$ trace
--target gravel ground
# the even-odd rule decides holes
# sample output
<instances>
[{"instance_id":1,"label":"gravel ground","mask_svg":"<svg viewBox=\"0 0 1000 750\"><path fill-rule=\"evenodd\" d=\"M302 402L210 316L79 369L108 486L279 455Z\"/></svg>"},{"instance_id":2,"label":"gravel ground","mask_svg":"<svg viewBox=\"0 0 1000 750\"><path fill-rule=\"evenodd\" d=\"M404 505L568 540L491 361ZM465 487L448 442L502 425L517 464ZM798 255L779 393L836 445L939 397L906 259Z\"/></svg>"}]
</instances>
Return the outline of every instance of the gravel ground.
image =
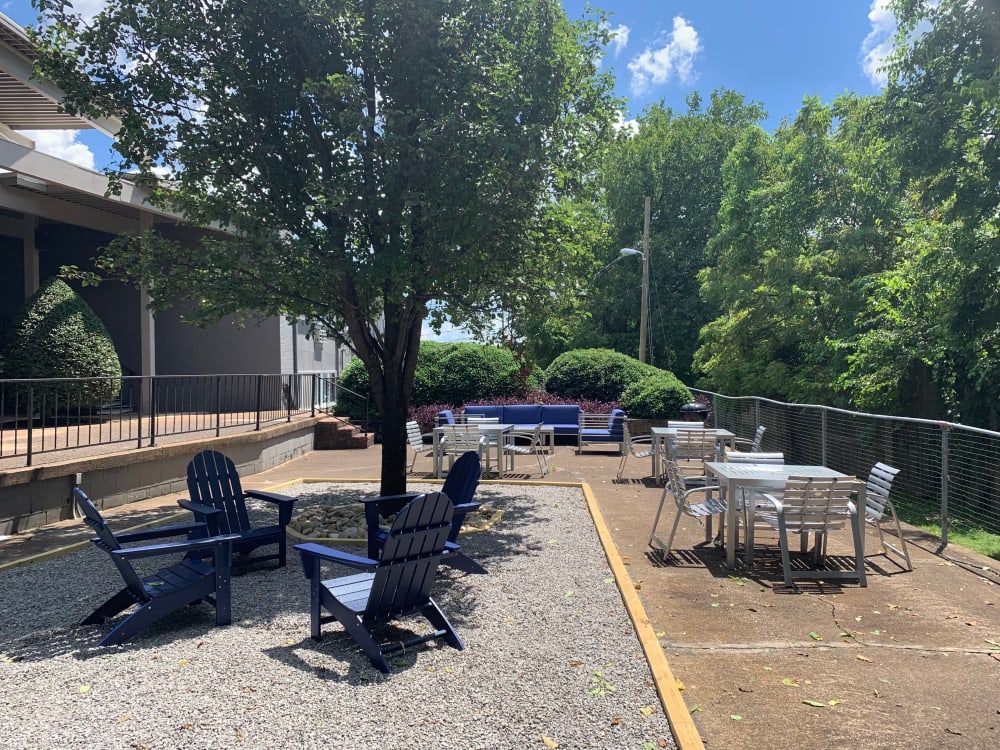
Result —
<instances>
[{"instance_id":1,"label":"gravel ground","mask_svg":"<svg viewBox=\"0 0 1000 750\"><path fill-rule=\"evenodd\" d=\"M505 510L502 521L491 530L462 537L463 549L489 569L489 575L466 575L443 566L433 594L466 645L460 652L439 640L393 656L393 675L381 675L336 624L326 625L321 643L309 639L308 590L295 552L284 570L267 563L233 577L233 626L215 629L213 609L203 606L185 608L121 647L93 648L108 627L75 625L121 584L109 559L95 547L0 574L0 599L6 603L0 639L0 739L3 748L196 748L432 748L436 750L488 748L673 748L674 744L646 664L579 489L554 487L482 486L477 496ZM331 500L352 502L377 488L354 484L310 484L285 491L300 496L300 506ZM417 629L423 624L411 619L400 626Z\"/></svg>"}]
</instances>

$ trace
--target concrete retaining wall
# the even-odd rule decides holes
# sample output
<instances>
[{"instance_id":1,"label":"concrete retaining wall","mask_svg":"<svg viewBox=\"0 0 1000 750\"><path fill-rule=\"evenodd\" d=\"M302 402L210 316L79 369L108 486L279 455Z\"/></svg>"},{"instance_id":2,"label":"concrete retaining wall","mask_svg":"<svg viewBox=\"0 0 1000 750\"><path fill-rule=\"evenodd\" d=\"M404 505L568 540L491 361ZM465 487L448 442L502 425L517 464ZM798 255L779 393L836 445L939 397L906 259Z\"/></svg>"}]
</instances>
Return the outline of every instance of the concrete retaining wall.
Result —
<instances>
[{"instance_id":1,"label":"concrete retaining wall","mask_svg":"<svg viewBox=\"0 0 1000 750\"><path fill-rule=\"evenodd\" d=\"M101 509L167 494L186 492L186 466L195 453L205 449L220 450L232 459L242 475L257 473L304 454L313 449L315 418L282 424L255 432L171 444L0 472L0 535L13 534L73 517L71 489L79 473L80 485Z\"/></svg>"}]
</instances>

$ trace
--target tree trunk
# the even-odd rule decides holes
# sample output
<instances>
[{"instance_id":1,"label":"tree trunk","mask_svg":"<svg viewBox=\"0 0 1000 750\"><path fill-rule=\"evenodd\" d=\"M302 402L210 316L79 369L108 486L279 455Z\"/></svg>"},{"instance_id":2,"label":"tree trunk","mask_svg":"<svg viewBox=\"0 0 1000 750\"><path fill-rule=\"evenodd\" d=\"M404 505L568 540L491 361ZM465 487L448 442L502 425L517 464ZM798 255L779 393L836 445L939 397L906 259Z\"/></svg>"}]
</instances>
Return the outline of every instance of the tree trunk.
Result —
<instances>
[{"instance_id":1,"label":"tree trunk","mask_svg":"<svg viewBox=\"0 0 1000 750\"><path fill-rule=\"evenodd\" d=\"M402 494L406 491L407 445L405 437L405 424L408 412L408 400L404 400L401 393L383 393L382 420L382 457L380 495ZM387 378L385 382L389 383L391 379Z\"/></svg>"}]
</instances>

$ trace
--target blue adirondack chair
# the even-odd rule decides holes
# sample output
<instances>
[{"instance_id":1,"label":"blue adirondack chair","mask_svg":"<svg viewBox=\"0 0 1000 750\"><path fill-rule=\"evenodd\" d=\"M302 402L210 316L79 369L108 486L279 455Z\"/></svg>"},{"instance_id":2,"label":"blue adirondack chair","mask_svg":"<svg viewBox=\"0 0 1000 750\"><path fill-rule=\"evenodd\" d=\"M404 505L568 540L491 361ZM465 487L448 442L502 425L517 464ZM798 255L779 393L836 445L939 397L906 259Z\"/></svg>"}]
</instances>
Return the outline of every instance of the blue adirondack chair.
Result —
<instances>
[{"instance_id":1,"label":"blue adirondack chair","mask_svg":"<svg viewBox=\"0 0 1000 750\"><path fill-rule=\"evenodd\" d=\"M179 505L191 511L197 520L207 523L211 535L238 533L239 537L232 547L238 556L236 562L242 564L276 559L280 568L286 564L286 528L290 520L296 499L285 495L254 490L243 490L238 473L232 460L218 451L202 451L190 461L187 468L187 482L191 500L178 500ZM277 523L273 525L253 527L246 508L246 498L263 500L276 506L278 514ZM273 544L277 545L277 552L272 554L249 556L256 548Z\"/></svg>"},{"instance_id":2,"label":"blue adirondack chair","mask_svg":"<svg viewBox=\"0 0 1000 750\"><path fill-rule=\"evenodd\" d=\"M478 487L482 472L482 462L477 452L469 451L460 456L448 474L441 490L454 503L454 514L443 563L468 573L485 574L487 570L463 553L456 541L461 527L467 514L478 509L482 503L471 500ZM371 497L362 499L365 509L368 538L368 558L377 559L389 532L380 526L378 518L391 516L416 497L417 492L399 495Z\"/></svg>"},{"instance_id":3,"label":"blue adirondack chair","mask_svg":"<svg viewBox=\"0 0 1000 750\"><path fill-rule=\"evenodd\" d=\"M216 626L228 625L231 621L230 566L234 536L208 537L206 523L194 523L177 526L159 527L143 531L114 534L88 496L77 486L73 490L76 503L83 514L83 520L98 534L92 540L96 546L108 553L125 582L125 586L80 623L84 625L101 624L135 604L139 608L118 624L99 642L99 646L115 645L128 640L139 632L185 605L205 601L216 608ZM130 560L162 555L181 556L180 562L140 578ZM188 540L124 548L122 544L186 535Z\"/></svg>"},{"instance_id":4,"label":"blue adirondack chair","mask_svg":"<svg viewBox=\"0 0 1000 750\"><path fill-rule=\"evenodd\" d=\"M454 629L429 593L438 565L442 560L454 513L453 503L440 491L417 496L398 513L383 545L379 559L366 558L312 543L295 545L301 555L304 572L310 583L311 638L321 640L321 624L337 620L360 646L375 667L386 674L391 669L384 655L442 637L454 648L461 650L465 647ZM396 638L390 643L380 643L374 631L378 625L413 615L423 615L434 628L433 632L401 641ZM335 563L366 571L359 574L324 580L322 574L323 563ZM324 609L332 614L323 616Z\"/></svg>"}]
</instances>

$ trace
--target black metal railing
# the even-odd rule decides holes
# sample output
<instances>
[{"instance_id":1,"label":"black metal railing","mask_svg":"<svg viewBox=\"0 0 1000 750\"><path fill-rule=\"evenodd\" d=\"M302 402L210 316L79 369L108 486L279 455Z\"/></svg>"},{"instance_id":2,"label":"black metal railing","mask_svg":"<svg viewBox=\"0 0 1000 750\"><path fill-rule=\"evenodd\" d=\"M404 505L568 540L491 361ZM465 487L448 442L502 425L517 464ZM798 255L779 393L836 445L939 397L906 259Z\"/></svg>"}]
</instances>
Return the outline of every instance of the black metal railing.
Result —
<instances>
[{"instance_id":1,"label":"black metal railing","mask_svg":"<svg viewBox=\"0 0 1000 750\"><path fill-rule=\"evenodd\" d=\"M172 436L205 433L216 436L242 431L254 430L302 415L335 414L339 394L350 393L355 404L362 403L367 422L367 397L344 390L335 376L311 373L292 375L266 374L238 374L191 376L126 376L119 378L80 378L0 380L0 459L22 458L25 466L31 466L37 455L69 450L126 444L139 448L156 445L158 441Z\"/></svg>"}]
</instances>

